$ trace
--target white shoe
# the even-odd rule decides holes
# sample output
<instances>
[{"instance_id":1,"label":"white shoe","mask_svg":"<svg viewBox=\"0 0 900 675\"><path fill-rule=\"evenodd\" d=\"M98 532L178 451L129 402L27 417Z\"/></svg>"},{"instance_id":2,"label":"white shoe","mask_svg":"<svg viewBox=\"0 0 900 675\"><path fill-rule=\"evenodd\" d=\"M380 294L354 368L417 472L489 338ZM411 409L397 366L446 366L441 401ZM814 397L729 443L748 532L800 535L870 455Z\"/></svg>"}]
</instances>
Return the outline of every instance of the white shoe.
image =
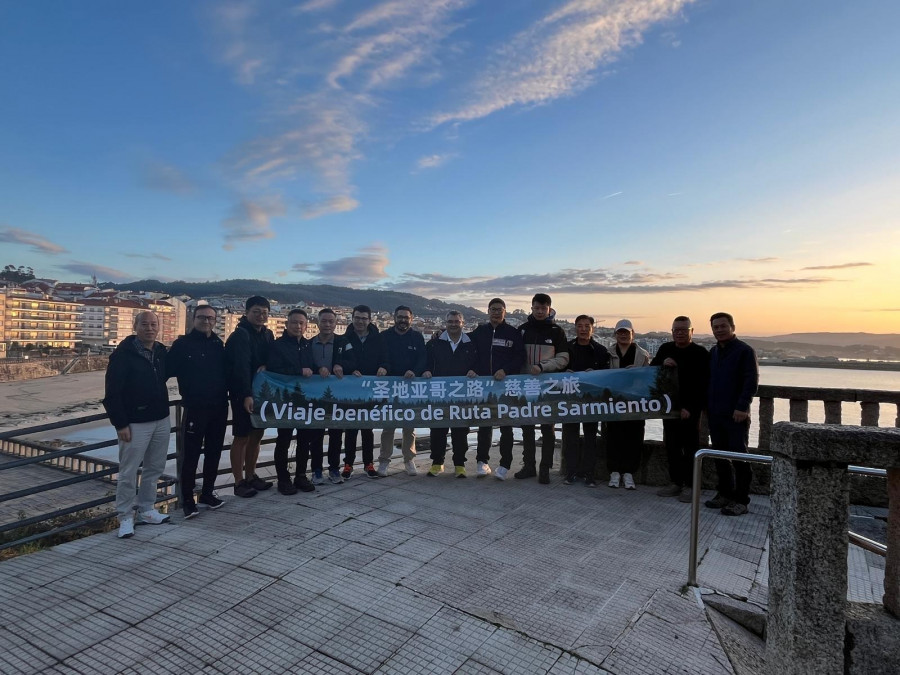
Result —
<instances>
[{"instance_id":1,"label":"white shoe","mask_svg":"<svg viewBox=\"0 0 900 675\"><path fill-rule=\"evenodd\" d=\"M478 462L477 467L476 476L479 477L490 475L493 472L487 462Z\"/></svg>"},{"instance_id":2,"label":"white shoe","mask_svg":"<svg viewBox=\"0 0 900 675\"><path fill-rule=\"evenodd\" d=\"M134 534L134 522L133 518L124 518L120 520L120 524L117 536L120 538L131 538Z\"/></svg>"},{"instance_id":3,"label":"white shoe","mask_svg":"<svg viewBox=\"0 0 900 675\"><path fill-rule=\"evenodd\" d=\"M495 474L494 474L496 479L501 481L505 481L507 477L508 471L507 467L500 466L497 470Z\"/></svg>"},{"instance_id":4,"label":"white shoe","mask_svg":"<svg viewBox=\"0 0 900 675\"><path fill-rule=\"evenodd\" d=\"M612 472L610 475L610 479L608 485L612 488L618 488L619 486L621 477L619 472Z\"/></svg>"},{"instance_id":5,"label":"white shoe","mask_svg":"<svg viewBox=\"0 0 900 675\"><path fill-rule=\"evenodd\" d=\"M406 471L409 476L414 476L419 475L415 464L413 460L407 460L405 464Z\"/></svg>"},{"instance_id":6,"label":"white shoe","mask_svg":"<svg viewBox=\"0 0 900 675\"><path fill-rule=\"evenodd\" d=\"M151 509L151 510L139 513L138 516L138 524L152 524L156 525L168 522L171 518L167 515L161 514L155 509Z\"/></svg>"},{"instance_id":7,"label":"white shoe","mask_svg":"<svg viewBox=\"0 0 900 675\"><path fill-rule=\"evenodd\" d=\"M389 461L385 460L380 460L378 466L377 472L378 476L382 477L386 477L387 475L389 465Z\"/></svg>"},{"instance_id":8,"label":"white shoe","mask_svg":"<svg viewBox=\"0 0 900 675\"><path fill-rule=\"evenodd\" d=\"M628 473L623 473L623 480L624 486L626 490L635 490L636 488L634 480L632 474Z\"/></svg>"}]
</instances>

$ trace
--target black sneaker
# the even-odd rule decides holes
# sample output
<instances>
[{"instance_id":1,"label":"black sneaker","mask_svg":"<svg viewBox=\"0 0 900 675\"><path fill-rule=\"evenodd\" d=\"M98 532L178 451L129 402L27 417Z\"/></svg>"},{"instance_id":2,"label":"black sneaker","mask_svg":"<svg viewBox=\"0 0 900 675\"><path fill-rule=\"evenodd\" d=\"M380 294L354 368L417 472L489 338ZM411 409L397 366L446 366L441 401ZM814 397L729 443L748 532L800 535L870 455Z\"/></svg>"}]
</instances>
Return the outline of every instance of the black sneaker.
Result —
<instances>
[{"instance_id":1,"label":"black sneaker","mask_svg":"<svg viewBox=\"0 0 900 675\"><path fill-rule=\"evenodd\" d=\"M729 504L731 500L718 493L717 492L713 499L705 501L705 506L708 508L717 509L721 509Z\"/></svg>"},{"instance_id":2,"label":"black sneaker","mask_svg":"<svg viewBox=\"0 0 900 675\"><path fill-rule=\"evenodd\" d=\"M295 478L293 485L300 491L305 492L311 492L315 491L315 487L305 474L303 474Z\"/></svg>"},{"instance_id":3,"label":"black sneaker","mask_svg":"<svg viewBox=\"0 0 900 675\"><path fill-rule=\"evenodd\" d=\"M571 475L567 475L563 482L564 485L573 485L575 482L576 477L575 476L570 474Z\"/></svg>"},{"instance_id":4,"label":"black sneaker","mask_svg":"<svg viewBox=\"0 0 900 675\"><path fill-rule=\"evenodd\" d=\"M722 508L721 509L721 514L728 516L740 516L748 513L748 508L746 505L736 502L731 502Z\"/></svg>"},{"instance_id":5,"label":"black sneaker","mask_svg":"<svg viewBox=\"0 0 900 675\"><path fill-rule=\"evenodd\" d=\"M539 474L539 484L550 484L550 469L547 467L540 467Z\"/></svg>"},{"instance_id":6,"label":"black sneaker","mask_svg":"<svg viewBox=\"0 0 900 675\"><path fill-rule=\"evenodd\" d=\"M280 494L288 496L297 494L298 488L289 480L283 479L279 479L277 485L277 489Z\"/></svg>"},{"instance_id":7,"label":"black sneaker","mask_svg":"<svg viewBox=\"0 0 900 675\"><path fill-rule=\"evenodd\" d=\"M208 494L201 494L198 499L198 503L206 505L211 510L215 510L223 506L225 502L212 493Z\"/></svg>"},{"instance_id":8,"label":"black sneaker","mask_svg":"<svg viewBox=\"0 0 900 675\"><path fill-rule=\"evenodd\" d=\"M257 491L262 491L267 490L273 486L271 482L261 479L258 475L254 474L254 476L248 481L250 486Z\"/></svg>"},{"instance_id":9,"label":"black sneaker","mask_svg":"<svg viewBox=\"0 0 900 675\"><path fill-rule=\"evenodd\" d=\"M199 514L199 510L193 501L189 502L186 502L183 507L183 514L185 520L193 518Z\"/></svg>"},{"instance_id":10,"label":"black sneaker","mask_svg":"<svg viewBox=\"0 0 900 675\"><path fill-rule=\"evenodd\" d=\"M519 471L514 474L514 478L519 479L524 479L531 478L537 476L537 471L533 465L526 465Z\"/></svg>"},{"instance_id":11,"label":"black sneaker","mask_svg":"<svg viewBox=\"0 0 900 675\"><path fill-rule=\"evenodd\" d=\"M248 498L255 496L257 492L246 480L242 480L234 486L234 494L239 497Z\"/></svg>"},{"instance_id":12,"label":"black sneaker","mask_svg":"<svg viewBox=\"0 0 900 675\"><path fill-rule=\"evenodd\" d=\"M586 477L585 480L585 485L586 487L590 487L592 488L597 487L597 483L595 479L592 477Z\"/></svg>"},{"instance_id":13,"label":"black sneaker","mask_svg":"<svg viewBox=\"0 0 900 675\"><path fill-rule=\"evenodd\" d=\"M365 467L366 474L371 478L378 478L379 476L377 471L375 468L373 463L368 463Z\"/></svg>"},{"instance_id":14,"label":"black sneaker","mask_svg":"<svg viewBox=\"0 0 900 675\"><path fill-rule=\"evenodd\" d=\"M352 474L353 468L351 464L345 463L341 472L341 476L345 481L349 479Z\"/></svg>"}]
</instances>

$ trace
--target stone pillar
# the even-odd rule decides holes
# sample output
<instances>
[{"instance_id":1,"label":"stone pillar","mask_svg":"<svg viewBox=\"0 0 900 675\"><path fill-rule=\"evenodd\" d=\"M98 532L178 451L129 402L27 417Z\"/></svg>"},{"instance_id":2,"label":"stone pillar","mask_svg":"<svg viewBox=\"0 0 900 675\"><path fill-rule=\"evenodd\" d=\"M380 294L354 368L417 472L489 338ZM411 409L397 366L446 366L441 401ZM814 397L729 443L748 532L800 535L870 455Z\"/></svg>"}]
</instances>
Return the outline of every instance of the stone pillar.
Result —
<instances>
[{"instance_id":1,"label":"stone pillar","mask_svg":"<svg viewBox=\"0 0 900 675\"><path fill-rule=\"evenodd\" d=\"M863 401L860 403L861 407L861 426L877 427L879 420L879 402Z\"/></svg>"},{"instance_id":2,"label":"stone pillar","mask_svg":"<svg viewBox=\"0 0 900 675\"><path fill-rule=\"evenodd\" d=\"M790 421L795 422L808 422L808 400L804 399L790 399L789 404L789 413Z\"/></svg>"},{"instance_id":3,"label":"stone pillar","mask_svg":"<svg viewBox=\"0 0 900 675\"><path fill-rule=\"evenodd\" d=\"M841 401L824 401L825 423L828 424L841 424L842 418L842 405Z\"/></svg>"},{"instance_id":4,"label":"stone pillar","mask_svg":"<svg viewBox=\"0 0 900 675\"><path fill-rule=\"evenodd\" d=\"M886 610L896 617L900 618L900 468L888 468L888 489L889 505L887 543L888 549L886 559L883 603Z\"/></svg>"},{"instance_id":5,"label":"stone pillar","mask_svg":"<svg viewBox=\"0 0 900 675\"><path fill-rule=\"evenodd\" d=\"M762 451L769 451L771 440L772 427L774 419L774 398L759 398L759 422L758 449Z\"/></svg>"}]
</instances>

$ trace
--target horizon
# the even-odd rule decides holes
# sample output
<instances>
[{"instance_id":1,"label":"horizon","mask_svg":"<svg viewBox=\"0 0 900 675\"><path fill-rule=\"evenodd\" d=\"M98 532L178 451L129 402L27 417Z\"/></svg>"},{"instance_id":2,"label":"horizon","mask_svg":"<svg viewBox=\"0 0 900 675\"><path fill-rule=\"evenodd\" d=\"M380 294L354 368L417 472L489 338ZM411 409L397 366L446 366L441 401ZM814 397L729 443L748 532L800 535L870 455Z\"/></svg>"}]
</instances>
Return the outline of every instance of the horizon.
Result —
<instances>
[{"instance_id":1,"label":"horizon","mask_svg":"<svg viewBox=\"0 0 900 675\"><path fill-rule=\"evenodd\" d=\"M900 4L883 0L860 6L826 0L809 9L772 0L740 4L711 0L562 0L526 5L508 0L423 0L120 4L103 0L88 4L9 3L0 9L0 58L13 66L0 73L7 102L0 114L0 239L8 263L34 268L36 275L70 281L205 280L261 275L273 283L327 284L407 292L482 309L495 294L527 310L533 292L548 292L561 317L590 314L604 327L629 317L638 333L665 332L678 313L702 327L714 311L733 313L739 336L760 337L812 332L900 333L897 274L900 263L900 127L900 45L892 31L900 20Z\"/></svg>"}]
</instances>

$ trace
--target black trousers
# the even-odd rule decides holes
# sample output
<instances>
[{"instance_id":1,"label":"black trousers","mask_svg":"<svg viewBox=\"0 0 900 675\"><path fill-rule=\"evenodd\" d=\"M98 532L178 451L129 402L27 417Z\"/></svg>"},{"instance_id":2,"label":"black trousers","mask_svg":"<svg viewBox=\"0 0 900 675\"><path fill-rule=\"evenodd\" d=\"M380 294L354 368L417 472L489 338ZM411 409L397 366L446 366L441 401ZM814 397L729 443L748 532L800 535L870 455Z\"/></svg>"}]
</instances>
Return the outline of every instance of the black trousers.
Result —
<instances>
[{"instance_id":1,"label":"black trousers","mask_svg":"<svg viewBox=\"0 0 900 675\"><path fill-rule=\"evenodd\" d=\"M555 433L553 424L540 424L542 437L541 450L541 458L540 467L549 469L553 467L553 455L555 447ZM534 467L536 462L536 454L535 425L527 425L522 427L523 445L523 461L524 465Z\"/></svg>"},{"instance_id":2,"label":"black trousers","mask_svg":"<svg viewBox=\"0 0 900 675\"><path fill-rule=\"evenodd\" d=\"M454 466L464 466L466 461L466 455L468 448L468 442L467 437L469 430L467 427L455 427L451 428L432 428L430 431L431 459L434 464L443 464L446 455L448 431L451 436L452 442L452 457Z\"/></svg>"},{"instance_id":3,"label":"black trousers","mask_svg":"<svg viewBox=\"0 0 900 675\"><path fill-rule=\"evenodd\" d=\"M278 481L291 481L291 476L288 467L288 451L292 439L296 436L296 447L295 476L305 475L309 455L308 438L308 431L290 428L278 428L274 452L274 460Z\"/></svg>"},{"instance_id":4,"label":"black trousers","mask_svg":"<svg viewBox=\"0 0 900 675\"><path fill-rule=\"evenodd\" d=\"M583 423L567 423L562 426L563 449L566 467L566 471L569 476L578 475L587 478L593 478L597 461L597 446L598 422L585 422ZM580 427L583 427L583 446L579 449L579 435Z\"/></svg>"},{"instance_id":5,"label":"black trousers","mask_svg":"<svg viewBox=\"0 0 900 675\"><path fill-rule=\"evenodd\" d=\"M663 419L664 435L664 441L667 454L669 475L672 483L684 487L692 487L694 455L699 447L700 421L699 415L693 415L687 419Z\"/></svg>"},{"instance_id":6,"label":"black trousers","mask_svg":"<svg viewBox=\"0 0 900 675\"><path fill-rule=\"evenodd\" d=\"M752 475L751 465L746 462L733 462L729 460L716 459L715 464L718 476L718 492L727 498L739 503L746 505L750 503L749 492ZM709 421L710 439L712 448L716 449L747 453L749 445L749 437L750 419L743 422L735 422L731 415L709 415Z\"/></svg>"},{"instance_id":7,"label":"black trousers","mask_svg":"<svg viewBox=\"0 0 900 675\"><path fill-rule=\"evenodd\" d=\"M309 455L311 459L311 467L313 471L322 471L323 465L323 461L325 429L313 429L302 432L309 435ZM328 466L329 470L340 470L342 435L342 429L327 429L329 439L328 448Z\"/></svg>"},{"instance_id":8,"label":"black trousers","mask_svg":"<svg viewBox=\"0 0 900 675\"><path fill-rule=\"evenodd\" d=\"M370 429L357 430L355 429L348 429L344 431L344 450L345 454L344 463L352 466L355 462L357 445L357 436L361 434L362 452L362 459L364 465L372 464L374 460L374 431Z\"/></svg>"},{"instance_id":9,"label":"black trousers","mask_svg":"<svg viewBox=\"0 0 900 675\"><path fill-rule=\"evenodd\" d=\"M200 455L204 455L202 492L207 495L213 492L224 442L228 412L228 405L224 401L221 405L212 407L185 407L182 422L182 442L183 452L180 477L181 497L183 504L193 500L193 494Z\"/></svg>"},{"instance_id":10,"label":"black trousers","mask_svg":"<svg viewBox=\"0 0 900 675\"><path fill-rule=\"evenodd\" d=\"M512 427L508 426L499 426L500 436L499 448L500 456L500 466L510 469L512 462L513 432ZM493 427L479 427L477 433L477 438L476 461L488 463L490 450L492 442Z\"/></svg>"},{"instance_id":11,"label":"black trousers","mask_svg":"<svg viewBox=\"0 0 900 675\"><path fill-rule=\"evenodd\" d=\"M645 424L643 420L627 420L625 421L608 422L605 428L607 457L607 467L610 473L614 472L635 474L640 466L643 443Z\"/></svg>"}]
</instances>

